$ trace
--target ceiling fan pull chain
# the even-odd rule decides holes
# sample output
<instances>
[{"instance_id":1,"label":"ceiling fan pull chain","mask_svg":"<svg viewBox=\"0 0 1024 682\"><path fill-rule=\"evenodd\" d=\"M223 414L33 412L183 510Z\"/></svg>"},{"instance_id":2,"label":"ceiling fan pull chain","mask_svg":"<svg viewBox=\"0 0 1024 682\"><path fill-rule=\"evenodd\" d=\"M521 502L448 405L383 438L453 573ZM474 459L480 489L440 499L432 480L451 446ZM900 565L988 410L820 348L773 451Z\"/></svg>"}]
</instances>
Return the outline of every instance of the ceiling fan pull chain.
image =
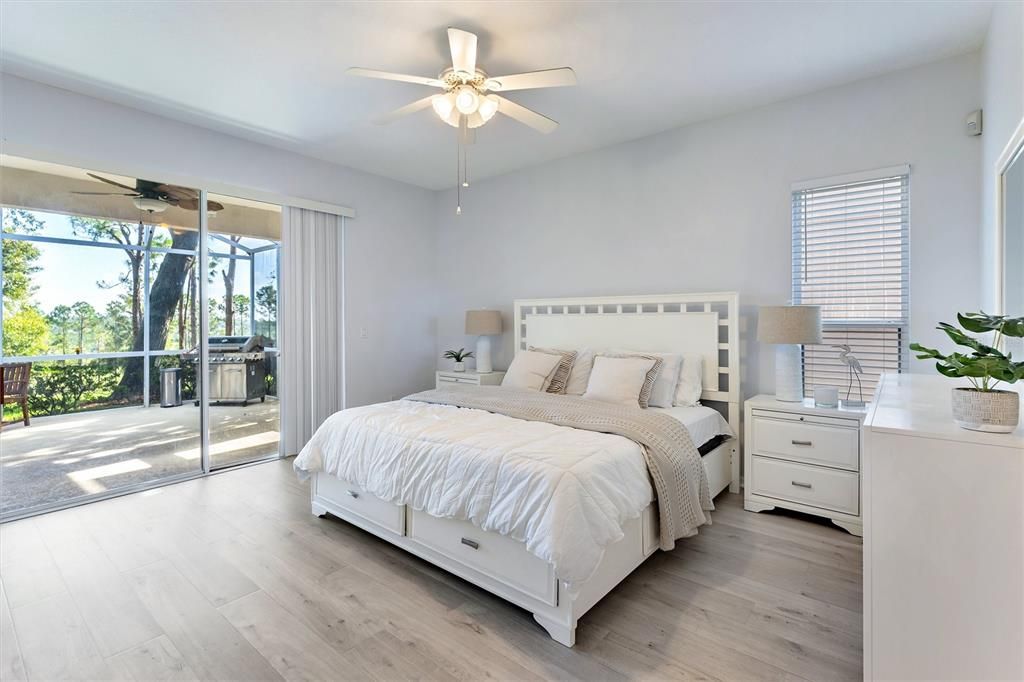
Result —
<instances>
[{"instance_id":1,"label":"ceiling fan pull chain","mask_svg":"<svg viewBox=\"0 0 1024 682\"><path fill-rule=\"evenodd\" d=\"M461 134L457 139L457 143L456 147L457 151L457 202L456 215L461 215L462 211L461 206L461 174L462 170L461 166L462 162L461 153Z\"/></svg>"}]
</instances>

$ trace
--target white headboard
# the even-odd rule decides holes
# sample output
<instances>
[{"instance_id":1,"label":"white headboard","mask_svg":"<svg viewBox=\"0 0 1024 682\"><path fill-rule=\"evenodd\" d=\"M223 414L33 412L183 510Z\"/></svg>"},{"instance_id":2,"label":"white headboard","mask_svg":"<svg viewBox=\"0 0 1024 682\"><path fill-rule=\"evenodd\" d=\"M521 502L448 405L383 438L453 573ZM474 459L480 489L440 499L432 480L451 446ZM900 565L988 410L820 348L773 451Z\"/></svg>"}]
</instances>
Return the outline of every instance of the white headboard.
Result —
<instances>
[{"instance_id":1,"label":"white headboard","mask_svg":"<svg viewBox=\"0 0 1024 682\"><path fill-rule=\"evenodd\" d=\"M619 348L638 351L700 353L704 361L702 402L713 403L725 415L738 438L741 433L739 326L739 297L737 292L702 293L515 300L514 306L515 348L517 353L529 346L572 348ZM735 482L739 480L737 456L733 462Z\"/></svg>"}]
</instances>

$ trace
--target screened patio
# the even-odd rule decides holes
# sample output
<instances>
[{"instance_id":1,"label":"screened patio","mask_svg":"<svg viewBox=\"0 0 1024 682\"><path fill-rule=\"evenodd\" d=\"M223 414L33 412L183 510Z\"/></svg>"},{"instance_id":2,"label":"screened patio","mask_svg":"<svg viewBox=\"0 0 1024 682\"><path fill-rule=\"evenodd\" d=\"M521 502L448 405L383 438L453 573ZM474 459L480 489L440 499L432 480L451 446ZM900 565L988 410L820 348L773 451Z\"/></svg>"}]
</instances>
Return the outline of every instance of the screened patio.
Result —
<instances>
[{"instance_id":1,"label":"screened patio","mask_svg":"<svg viewBox=\"0 0 1024 682\"><path fill-rule=\"evenodd\" d=\"M21 424L5 425L0 433L0 515L4 516L34 508L70 502L76 498L155 482L161 479L200 472L200 449L199 408L187 402L180 406L169 408L135 406L32 418L29 428ZM279 438L278 401L269 396L265 402L247 405L211 405L210 410L210 456L215 468L278 454Z\"/></svg>"}]
</instances>

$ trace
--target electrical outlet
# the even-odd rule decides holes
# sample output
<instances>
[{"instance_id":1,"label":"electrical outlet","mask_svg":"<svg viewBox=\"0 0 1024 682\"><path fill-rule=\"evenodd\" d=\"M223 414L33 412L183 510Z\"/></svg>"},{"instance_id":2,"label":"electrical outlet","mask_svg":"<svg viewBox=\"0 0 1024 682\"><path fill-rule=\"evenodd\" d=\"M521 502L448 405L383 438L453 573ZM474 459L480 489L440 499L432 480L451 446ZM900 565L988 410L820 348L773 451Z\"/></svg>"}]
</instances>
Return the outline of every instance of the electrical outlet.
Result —
<instances>
[{"instance_id":1,"label":"electrical outlet","mask_svg":"<svg viewBox=\"0 0 1024 682\"><path fill-rule=\"evenodd\" d=\"M362 339L367 339L368 337L368 331L366 327L360 327L359 332L359 337Z\"/></svg>"}]
</instances>

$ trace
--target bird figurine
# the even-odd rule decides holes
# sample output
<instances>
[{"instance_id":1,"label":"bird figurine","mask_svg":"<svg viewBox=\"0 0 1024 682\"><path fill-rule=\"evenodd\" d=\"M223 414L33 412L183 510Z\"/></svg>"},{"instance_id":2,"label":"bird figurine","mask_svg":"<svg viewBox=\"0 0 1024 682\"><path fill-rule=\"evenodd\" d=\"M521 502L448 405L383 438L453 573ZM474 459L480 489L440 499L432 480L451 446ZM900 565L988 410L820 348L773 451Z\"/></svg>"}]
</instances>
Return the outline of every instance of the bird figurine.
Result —
<instances>
[{"instance_id":1,"label":"bird figurine","mask_svg":"<svg viewBox=\"0 0 1024 682\"><path fill-rule=\"evenodd\" d=\"M853 355L851 347L845 343L832 346L840 349L839 360L848 368L849 378L847 394L843 405L850 407L861 407L865 405L863 398L862 386L860 376L863 372L863 368L858 358ZM857 380L859 400L853 400L850 399L854 378Z\"/></svg>"}]
</instances>

